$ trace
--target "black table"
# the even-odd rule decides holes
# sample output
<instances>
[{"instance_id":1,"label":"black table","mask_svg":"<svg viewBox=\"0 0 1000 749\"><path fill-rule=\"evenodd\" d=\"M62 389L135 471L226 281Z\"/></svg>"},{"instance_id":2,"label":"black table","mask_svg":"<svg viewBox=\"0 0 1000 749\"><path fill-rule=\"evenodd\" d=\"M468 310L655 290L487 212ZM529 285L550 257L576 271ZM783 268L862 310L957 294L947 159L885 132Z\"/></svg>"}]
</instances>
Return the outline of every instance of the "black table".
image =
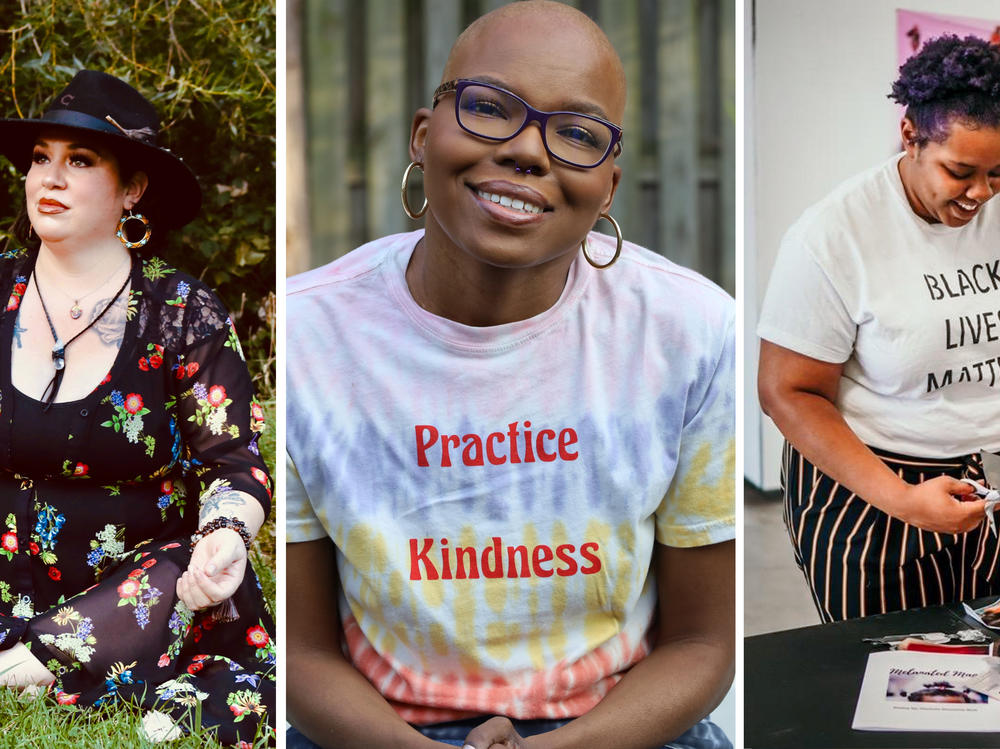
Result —
<instances>
[{"instance_id":1,"label":"black table","mask_svg":"<svg viewBox=\"0 0 1000 749\"><path fill-rule=\"evenodd\" d=\"M1000 747L1000 726L992 733L856 731L851 726L869 653L883 650L887 647L862 642L863 638L919 632L954 632L971 628L983 629L994 639L1000 639L1000 632L987 630L965 615L960 605L910 610L772 633L745 638L744 667L745 746L754 749L812 749L851 748L962 749L969 747ZM970 602L974 609L996 600L996 596Z\"/></svg>"}]
</instances>

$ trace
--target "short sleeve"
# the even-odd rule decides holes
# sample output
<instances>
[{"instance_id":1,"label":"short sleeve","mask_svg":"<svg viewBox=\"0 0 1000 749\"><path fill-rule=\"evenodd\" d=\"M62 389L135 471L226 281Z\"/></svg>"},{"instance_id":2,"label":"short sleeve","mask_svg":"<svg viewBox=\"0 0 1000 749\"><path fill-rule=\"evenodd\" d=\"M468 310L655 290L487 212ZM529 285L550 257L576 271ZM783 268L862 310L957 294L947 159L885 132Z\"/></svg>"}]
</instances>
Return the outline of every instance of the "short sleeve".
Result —
<instances>
[{"instance_id":1,"label":"short sleeve","mask_svg":"<svg viewBox=\"0 0 1000 749\"><path fill-rule=\"evenodd\" d=\"M708 356L705 380L691 390L701 398L689 412L681 431L676 469L672 481L655 515L656 539L661 544L674 547L696 547L726 541L735 537L735 351L733 306L714 357Z\"/></svg>"},{"instance_id":2,"label":"short sleeve","mask_svg":"<svg viewBox=\"0 0 1000 749\"><path fill-rule=\"evenodd\" d=\"M796 352L829 363L844 363L852 353L857 333L857 323L850 313L853 302L845 297L850 293L856 293L857 285L848 279L850 256L842 257L840 268L825 267L817 258L806 232L793 226L782 241L763 302L757 332L759 337Z\"/></svg>"},{"instance_id":3,"label":"short sleeve","mask_svg":"<svg viewBox=\"0 0 1000 749\"><path fill-rule=\"evenodd\" d=\"M328 536L327 532L315 512L297 469L291 457L286 454L286 541L290 543L298 543L322 539Z\"/></svg>"},{"instance_id":4,"label":"short sleeve","mask_svg":"<svg viewBox=\"0 0 1000 749\"><path fill-rule=\"evenodd\" d=\"M188 487L202 497L226 489L244 492L256 498L268 515L271 502L271 477L259 451L258 442L264 424L263 409L257 400L236 332L224 307L211 291L200 287L190 291L185 312L185 344L173 368L179 427L182 438L182 455L189 473L197 477L197 486Z\"/></svg>"}]
</instances>

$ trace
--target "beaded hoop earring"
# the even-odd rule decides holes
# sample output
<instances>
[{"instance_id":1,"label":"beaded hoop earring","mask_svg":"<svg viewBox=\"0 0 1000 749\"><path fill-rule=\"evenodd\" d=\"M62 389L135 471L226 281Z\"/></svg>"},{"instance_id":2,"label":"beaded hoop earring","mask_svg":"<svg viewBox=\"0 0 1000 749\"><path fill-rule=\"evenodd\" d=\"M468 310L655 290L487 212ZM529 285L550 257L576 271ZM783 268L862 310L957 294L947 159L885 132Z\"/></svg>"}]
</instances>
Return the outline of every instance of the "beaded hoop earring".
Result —
<instances>
[{"instance_id":1,"label":"beaded hoop earring","mask_svg":"<svg viewBox=\"0 0 1000 749\"><path fill-rule=\"evenodd\" d=\"M142 247L149 241L152 232L149 220L142 214L134 214L130 208L128 214L120 219L116 236L126 249L134 249ZM137 220L141 222L145 228L145 234L141 239L135 242L129 241L125 233L125 226L129 220Z\"/></svg>"},{"instance_id":2,"label":"beaded hoop earring","mask_svg":"<svg viewBox=\"0 0 1000 749\"><path fill-rule=\"evenodd\" d=\"M409 205L407 197L407 184L411 173L414 168L419 168L423 173L423 166L420 162L411 161L405 170L403 175L401 187L401 199L403 210L409 218L416 220L420 218L426 213L428 206L427 201L425 196L421 209L417 212L414 212Z\"/></svg>"},{"instance_id":3,"label":"beaded hoop earring","mask_svg":"<svg viewBox=\"0 0 1000 749\"><path fill-rule=\"evenodd\" d=\"M619 225L613 217L606 213L601 213L599 217L608 220L612 225L615 231L617 240L616 250L614 255L610 261L602 265L595 262L588 254L586 248L586 239L581 244L581 248L585 258L589 264L598 269L607 269L616 262L620 255L623 244L623 236Z\"/></svg>"}]
</instances>

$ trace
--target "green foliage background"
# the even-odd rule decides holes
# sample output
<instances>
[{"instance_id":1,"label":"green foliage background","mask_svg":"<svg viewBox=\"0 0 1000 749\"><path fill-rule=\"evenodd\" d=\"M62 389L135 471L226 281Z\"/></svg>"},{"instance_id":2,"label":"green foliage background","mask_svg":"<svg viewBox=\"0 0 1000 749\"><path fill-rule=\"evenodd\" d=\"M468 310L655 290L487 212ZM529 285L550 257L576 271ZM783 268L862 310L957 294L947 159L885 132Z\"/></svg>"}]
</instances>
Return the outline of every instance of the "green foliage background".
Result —
<instances>
[{"instance_id":1,"label":"green foliage background","mask_svg":"<svg viewBox=\"0 0 1000 749\"><path fill-rule=\"evenodd\" d=\"M201 216L169 237L164 256L173 265L203 279L214 287L232 313L261 397L273 398L275 379L274 339L275 317L275 145L276 95L275 8L270 0L0 0L0 117L37 118L77 71L85 68L106 71L130 83L154 103L161 117L160 143L181 155L199 178L204 196ZM6 236L23 201L23 179L12 166L0 156L0 239Z\"/></svg>"}]
</instances>

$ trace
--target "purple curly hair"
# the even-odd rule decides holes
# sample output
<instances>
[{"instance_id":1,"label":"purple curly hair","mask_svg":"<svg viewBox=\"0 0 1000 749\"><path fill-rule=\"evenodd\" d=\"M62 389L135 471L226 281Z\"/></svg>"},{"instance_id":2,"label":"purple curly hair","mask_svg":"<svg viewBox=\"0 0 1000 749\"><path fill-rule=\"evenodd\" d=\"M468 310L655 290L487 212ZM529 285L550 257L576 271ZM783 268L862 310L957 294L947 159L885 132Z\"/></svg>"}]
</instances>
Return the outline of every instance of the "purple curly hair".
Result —
<instances>
[{"instance_id":1,"label":"purple curly hair","mask_svg":"<svg viewBox=\"0 0 1000 749\"><path fill-rule=\"evenodd\" d=\"M932 141L940 143L947 139L952 122L958 121L970 128L987 127L1000 128L1000 49L981 38L969 36L962 39L954 35L945 35L927 42L920 51L902 65L889 97L907 107L906 116L915 124L918 145L923 146Z\"/></svg>"}]
</instances>

